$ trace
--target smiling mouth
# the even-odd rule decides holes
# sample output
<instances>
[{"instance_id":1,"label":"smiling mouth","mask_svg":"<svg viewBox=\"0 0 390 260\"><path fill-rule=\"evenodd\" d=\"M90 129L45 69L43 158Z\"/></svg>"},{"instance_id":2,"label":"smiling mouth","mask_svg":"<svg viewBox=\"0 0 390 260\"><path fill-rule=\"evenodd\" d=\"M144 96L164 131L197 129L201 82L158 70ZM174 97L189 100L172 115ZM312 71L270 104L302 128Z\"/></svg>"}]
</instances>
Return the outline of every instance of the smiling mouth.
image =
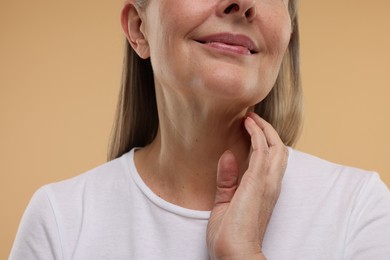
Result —
<instances>
[{"instance_id":1,"label":"smiling mouth","mask_svg":"<svg viewBox=\"0 0 390 260\"><path fill-rule=\"evenodd\" d=\"M221 34L210 35L197 40L195 41L201 44L206 45L212 48L218 49L222 51L232 52L238 54L245 55L249 55L258 53L258 49L254 43L249 37L242 35L235 35L228 33L223 33Z\"/></svg>"},{"instance_id":2,"label":"smiling mouth","mask_svg":"<svg viewBox=\"0 0 390 260\"><path fill-rule=\"evenodd\" d=\"M248 55L255 54L255 52L250 50L245 47L238 45L233 45L220 42L205 42L197 41L197 42L202 44L207 45L213 48L236 53L240 54L244 54Z\"/></svg>"}]
</instances>

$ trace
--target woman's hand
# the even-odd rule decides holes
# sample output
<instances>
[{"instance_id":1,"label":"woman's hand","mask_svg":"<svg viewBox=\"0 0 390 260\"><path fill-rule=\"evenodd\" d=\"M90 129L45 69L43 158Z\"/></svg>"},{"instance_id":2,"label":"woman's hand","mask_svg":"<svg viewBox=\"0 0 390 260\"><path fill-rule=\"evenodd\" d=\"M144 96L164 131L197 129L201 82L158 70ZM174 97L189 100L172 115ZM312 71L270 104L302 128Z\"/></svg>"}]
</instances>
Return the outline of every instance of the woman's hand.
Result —
<instances>
[{"instance_id":1,"label":"woman's hand","mask_svg":"<svg viewBox=\"0 0 390 260\"><path fill-rule=\"evenodd\" d=\"M281 182L287 165L288 150L271 125L252 112L245 120L245 127L251 137L252 151L248 168L238 184L239 176L238 165L234 156L230 151L226 151L221 157L218 164L217 181L217 189L214 207L212 211L207 230L207 246L211 259L265 259L262 250L262 243L267 226L280 193Z\"/></svg>"}]
</instances>

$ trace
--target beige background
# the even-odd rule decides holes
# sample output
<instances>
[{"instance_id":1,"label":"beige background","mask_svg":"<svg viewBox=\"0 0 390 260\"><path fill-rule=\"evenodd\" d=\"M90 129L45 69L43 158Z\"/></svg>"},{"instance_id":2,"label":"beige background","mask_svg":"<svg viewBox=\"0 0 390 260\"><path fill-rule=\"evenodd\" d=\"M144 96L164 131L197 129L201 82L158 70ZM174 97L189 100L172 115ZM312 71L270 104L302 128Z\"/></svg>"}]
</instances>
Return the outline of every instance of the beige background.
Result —
<instances>
[{"instance_id":1,"label":"beige background","mask_svg":"<svg viewBox=\"0 0 390 260\"><path fill-rule=\"evenodd\" d=\"M112 122L120 78L123 39L120 28L119 17L122 1L67 0L63 1L35 0L0 0L0 217L0 259L7 258L21 216L33 192L43 184L74 176L105 162L107 143ZM325 1L301 0L302 67L305 96L305 127L298 148L333 161L380 172L385 182L390 186L390 125L389 121L390 69L390 2L386 0L329 0Z\"/></svg>"}]
</instances>

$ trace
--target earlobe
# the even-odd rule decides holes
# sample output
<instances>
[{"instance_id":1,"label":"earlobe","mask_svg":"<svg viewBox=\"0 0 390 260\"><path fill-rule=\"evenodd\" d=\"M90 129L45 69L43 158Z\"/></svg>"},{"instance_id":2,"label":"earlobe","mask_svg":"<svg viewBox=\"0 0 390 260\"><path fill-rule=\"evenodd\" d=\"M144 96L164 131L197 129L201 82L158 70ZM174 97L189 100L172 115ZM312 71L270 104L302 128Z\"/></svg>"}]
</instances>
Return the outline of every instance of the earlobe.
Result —
<instances>
[{"instance_id":1,"label":"earlobe","mask_svg":"<svg viewBox=\"0 0 390 260\"><path fill-rule=\"evenodd\" d=\"M136 6L133 0L126 1L121 14L121 22L122 28L128 41L132 47L142 59L146 59L150 57L149 46L147 40L141 27L143 22L140 14L140 10Z\"/></svg>"}]
</instances>

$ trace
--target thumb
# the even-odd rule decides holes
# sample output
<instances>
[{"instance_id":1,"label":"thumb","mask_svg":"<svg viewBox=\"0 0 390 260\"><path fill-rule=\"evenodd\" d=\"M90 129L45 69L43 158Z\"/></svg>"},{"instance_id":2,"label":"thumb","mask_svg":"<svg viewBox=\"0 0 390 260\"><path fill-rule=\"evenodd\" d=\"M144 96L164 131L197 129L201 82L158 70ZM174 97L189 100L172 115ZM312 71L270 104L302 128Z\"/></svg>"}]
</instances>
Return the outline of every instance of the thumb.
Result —
<instances>
[{"instance_id":1,"label":"thumb","mask_svg":"<svg viewBox=\"0 0 390 260\"><path fill-rule=\"evenodd\" d=\"M226 203L229 203L233 197L236 190L238 186L238 180L239 174L238 165L235 157L233 153L229 150L224 152L220 159L218 163L217 176L217 188L215 200L215 205Z\"/></svg>"}]
</instances>

